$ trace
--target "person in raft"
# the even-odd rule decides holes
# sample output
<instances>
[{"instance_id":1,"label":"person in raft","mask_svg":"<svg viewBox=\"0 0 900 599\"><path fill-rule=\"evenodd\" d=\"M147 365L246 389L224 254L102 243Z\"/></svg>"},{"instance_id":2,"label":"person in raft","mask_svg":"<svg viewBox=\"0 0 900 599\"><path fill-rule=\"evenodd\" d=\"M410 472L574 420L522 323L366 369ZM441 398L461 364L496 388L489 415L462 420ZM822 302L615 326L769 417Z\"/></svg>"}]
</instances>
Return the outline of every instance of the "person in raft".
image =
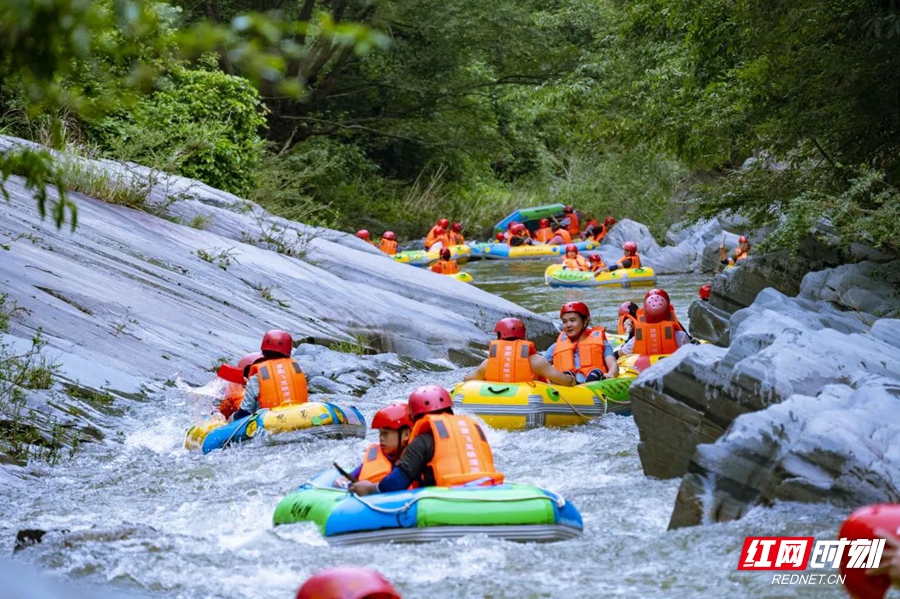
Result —
<instances>
[{"instance_id":1,"label":"person in raft","mask_svg":"<svg viewBox=\"0 0 900 599\"><path fill-rule=\"evenodd\" d=\"M440 250L440 258L438 262L430 267L431 271L439 274L450 275L458 273L459 269L457 261L451 259L452 254L448 247Z\"/></svg>"},{"instance_id":2,"label":"person in raft","mask_svg":"<svg viewBox=\"0 0 900 599\"><path fill-rule=\"evenodd\" d=\"M698 289L698 294L701 301L709 302L711 293L711 284L705 284Z\"/></svg>"},{"instance_id":3,"label":"person in raft","mask_svg":"<svg viewBox=\"0 0 900 599\"><path fill-rule=\"evenodd\" d=\"M626 341L630 340L634 335L634 331L639 307L635 302L627 301L621 304L618 309L618 320L617 333L620 335L626 335Z\"/></svg>"},{"instance_id":4,"label":"person in raft","mask_svg":"<svg viewBox=\"0 0 900 599\"><path fill-rule=\"evenodd\" d=\"M541 218L538 227L534 232L533 239L537 242L544 244L546 244L553 238L553 232L550 226L550 221L546 218Z\"/></svg>"},{"instance_id":5,"label":"person in raft","mask_svg":"<svg viewBox=\"0 0 900 599\"><path fill-rule=\"evenodd\" d=\"M560 311L562 330L556 342L543 352L543 356L559 371L570 373L579 384L608 378L618 377L619 371L612 347L607 339L604 327L590 327L590 312L586 304L579 302L570 302L563 305Z\"/></svg>"},{"instance_id":6,"label":"person in raft","mask_svg":"<svg viewBox=\"0 0 900 599\"><path fill-rule=\"evenodd\" d=\"M515 222L510 227L508 232L509 234L506 239L507 243L510 247L516 247L524 245L530 245L534 243L527 228L523 223Z\"/></svg>"},{"instance_id":7,"label":"person in raft","mask_svg":"<svg viewBox=\"0 0 900 599\"><path fill-rule=\"evenodd\" d=\"M504 318L497 322L494 329L498 339L490 343L488 358L481 363L477 369L464 377L465 381L479 380L493 382L530 382L540 377L550 383L565 386L575 385L575 376L571 373L563 373L556 369L542 355L538 354L533 343L526 340L526 329L524 323L516 318Z\"/></svg>"},{"instance_id":8,"label":"person in raft","mask_svg":"<svg viewBox=\"0 0 900 599\"><path fill-rule=\"evenodd\" d=\"M408 415L408 406L404 403L394 403L379 410L374 416L371 423L371 428L379 430L379 443L370 445L365 451L362 464L352 471L351 475L356 479L378 483L390 473L395 463L407 445L411 434L412 423ZM340 476L335 482L334 487L346 487L351 482Z\"/></svg>"},{"instance_id":9,"label":"person in raft","mask_svg":"<svg viewBox=\"0 0 900 599\"><path fill-rule=\"evenodd\" d=\"M401 595L393 585L378 572L370 568L350 566L344 566L319 571L307 580L298 590L295 599L401 599Z\"/></svg>"},{"instance_id":10,"label":"person in raft","mask_svg":"<svg viewBox=\"0 0 900 599\"><path fill-rule=\"evenodd\" d=\"M216 406L216 410L222 414L226 419L230 418L239 408L245 394L245 390L246 378L243 384L231 382L227 384L224 397ZM243 371L265 357L260 351L245 355L238 362L237 367Z\"/></svg>"},{"instance_id":11,"label":"person in raft","mask_svg":"<svg viewBox=\"0 0 900 599\"><path fill-rule=\"evenodd\" d=\"M572 206L568 205L563 208L564 217L560 224L565 227L569 234L573 239L579 236L581 231L579 216Z\"/></svg>"},{"instance_id":12,"label":"person in raft","mask_svg":"<svg viewBox=\"0 0 900 599\"><path fill-rule=\"evenodd\" d=\"M590 239L598 243L603 241L608 233L610 228L617 222L612 216L607 216L602 224L590 225L586 227L582 234L583 239L587 240Z\"/></svg>"},{"instance_id":13,"label":"person in raft","mask_svg":"<svg viewBox=\"0 0 900 599\"><path fill-rule=\"evenodd\" d=\"M663 289L655 288L648 291L645 295L645 300L652 295L659 295L663 297L669 305L669 313L668 320L671 320L675 325L676 330L680 331L688 335L688 340L693 340L686 328L682 325L677 317L675 309L668 293ZM639 308L636 315L638 321L644 321L644 313L643 308Z\"/></svg>"},{"instance_id":14,"label":"person in raft","mask_svg":"<svg viewBox=\"0 0 900 599\"><path fill-rule=\"evenodd\" d=\"M361 229L356 232L355 235L358 238L366 242L371 244L370 233L367 229Z\"/></svg>"},{"instance_id":15,"label":"person in raft","mask_svg":"<svg viewBox=\"0 0 900 599\"><path fill-rule=\"evenodd\" d=\"M308 401L307 381L299 364L290 357L293 347L293 340L288 332L281 330L270 330L264 335L261 345L262 359L244 369L244 377L247 381L245 393L239 409L233 414L233 421L250 415L262 408L272 408L283 405L304 403Z\"/></svg>"},{"instance_id":16,"label":"person in raft","mask_svg":"<svg viewBox=\"0 0 900 599\"><path fill-rule=\"evenodd\" d=\"M562 260L563 266L566 270L579 271L586 271L591 270L587 260L582 256L579 253L577 246L573 244L566 245L566 253Z\"/></svg>"},{"instance_id":17,"label":"person in raft","mask_svg":"<svg viewBox=\"0 0 900 599\"><path fill-rule=\"evenodd\" d=\"M590 265L590 270L593 272L606 271L607 266L603 260L601 255L597 253L592 253L589 255Z\"/></svg>"},{"instance_id":18,"label":"person in raft","mask_svg":"<svg viewBox=\"0 0 900 599\"><path fill-rule=\"evenodd\" d=\"M458 416L453 413L451 398L445 389L435 384L416 388L409 396L408 411L413 427L409 443L389 475L376 484L368 481L361 481L350 485L349 490L359 495L396 491L406 489L415 481L421 486L441 486L448 487L473 483L484 484L501 484L505 476L494 468L492 451L482 428L475 420L467 416Z\"/></svg>"},{"instance_id":19,"label":"person in raft","mask_svg":"<svg viewBox=\"0 0 900 599\"><path fill-rule=\"evenodd\" d=\"M720 262L727 266L734 266L741 261L747 259L752 246L746 236L741 235L738 239L738 245L734 250L734 254L733 258L727 258L724 239L720 248Z\"/></svg>"},{"instance_id":20,"label":"person in raft","mask_svg":"<svg viewBox=\"0 0 900 599\"><path fill-rule=\"evenodd\" d=\"M396 234L392 231L385 231L382 236L379 247L380 250L385 253L392 256L396 255L398 250L398 244L396 240Z\"/></svg>"},{"instance_id":21,"label":"person in raft","mask_svg":"<svg viewBox=\"0 0 900 599\"><path fill-rule=\"evenodd\" d=\"M425 247L426 251L430 251L437 241L441 241L440 236L446 236L446 232L450 225L449 219L441 218L436 223L430 230L426 236L425 241Z\"/></svg>"},{"instance_id":22,"label":"person in raft","mask_svg":"<svg viewBox=\"0 0 900 599\"><path fill-rule=\"evenodd\" d=\"M622 248L625 254L617 263L607 267L607 270L611 272L618 269L624 269L641 268L641 260L637 253L638 248L636 242L632 241L627 241L623 243Z\"/></svg>"},{"instance_id":23,"label":"person in raft","mask_svg":"<svg viewBox=\"0 0 900 599\"><path fill-rule=\"evenodd\" d=\"M450 245L465 245L465 239L461 232L462 225L458 222L452 224L448 237Z\"/></svg>"},{"instance_id":24,"label":"person in raft","mask_svg":"<svg viewBox=\"0 0 900 599\"><path fill-rule=\"evenodd\" d=\"M552 238L546 243L549 245L556 245L571 244L573 240L570 234L563 226L558 223L553 223L551 226Z\"/></svg>"},{"instance_id":25,"label":"person in raft","mask_svg":"<svg viewBox=\"0 0 900 599\"><path fill-rule=\"evenodd\" d=\"M634 337L621 346L615 354L620 355L632 354L649 355L669 354L673 353L680 347L690 342L690 337L683 331L678 329L676 324L672 319L669 300L666 295L649 293L645 297L642 310L638 314L638 318L634 326Z\"/></svg>"}]
</instances>

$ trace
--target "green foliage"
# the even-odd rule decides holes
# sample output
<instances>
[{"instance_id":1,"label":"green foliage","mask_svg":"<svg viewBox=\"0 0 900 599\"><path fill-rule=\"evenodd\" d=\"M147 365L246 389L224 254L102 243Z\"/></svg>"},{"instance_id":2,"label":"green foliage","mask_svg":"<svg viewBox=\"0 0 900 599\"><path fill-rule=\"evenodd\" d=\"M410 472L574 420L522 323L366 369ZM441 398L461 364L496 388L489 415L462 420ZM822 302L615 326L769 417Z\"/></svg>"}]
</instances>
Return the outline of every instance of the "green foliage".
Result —
<instances>
[{"instance_id":1,"label":"green foliage","mask_svg":"<svg viewBox=\"0 0 900 599\"><path fill-rule=\"evenodd\" d=\"M261 113L258 93L247 80L217 72L179 68L171 70L165 78L158 81L160 90L140 100L132 110L119 115L104 118L93 129L107 153L117 158L198 179L214 187L237 193L245 193L253 186L256 168L260 160L263 144L257 132L266 124Z\"/></svg>"},{"instance_id":2,"label":"green foliage","mask_svg":"<svg viewBox=\"0 0 900 599\"><path fill-rule=\"evenodd\" d=\"M235 251L234 248L230 248L222 250L215 249L211 251L208 251L201 248L196 251L197 256L207 262L215 264L223 270L227 270L227 267L236 262L234 255Z\"/></svg>"},{"instance_id":3,"label":"green foliage","mask_svg":"<svg viewBox=\"0 0 900 599\"><path fill-rule=\"evenodd\" d=\"M53 165L59 174L61 184L65 190L74 191L114 204L122 205L134 209L147 210L147 200L157 180L156 174L145 175L121 165L117 168L107 166L93 162L69 151L58 158Z\"/></svg>"}]
</instances>

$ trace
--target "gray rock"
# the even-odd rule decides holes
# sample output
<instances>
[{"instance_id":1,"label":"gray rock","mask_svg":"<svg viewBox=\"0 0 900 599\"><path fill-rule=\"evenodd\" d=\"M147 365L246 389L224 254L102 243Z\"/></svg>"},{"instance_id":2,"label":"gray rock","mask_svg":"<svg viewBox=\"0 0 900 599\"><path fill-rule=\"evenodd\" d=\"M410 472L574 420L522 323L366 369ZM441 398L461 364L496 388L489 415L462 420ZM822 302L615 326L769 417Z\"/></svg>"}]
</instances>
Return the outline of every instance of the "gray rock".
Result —
<instances>
[{"instance_id":1,"label":"gray rock","mask_svg":"<svg viewBox=\"0 0 900 599\"><path fill-rule=\"evenodd\" d=\"M753 505L770 505L776 501L829 502L849 508L872 503L895 503L900 501L900 423L896 416L900 407L900 380L861 374L848 384L825 385L815 396L793 395L780 404L763 411L744 415L736 419L726 434L714 444L700 446L681 485L669 528L738 519Z\"/></svg>"},{"instance_id":2,"label":"gray rock","mask_svg":"<svg viewBox=\"0 0 900 599\"><path fill-rule=\"evenodd\" d=\"M689 329L693 336L710 342L726 348L730 341L730 317L728 313L714 307L707 301L695 300L690 306L688 312L690 324Z\"/></svg>"},{"instance_id":3,"label":"gray rock","mask_svg":"<svg viewBox=\"0 0 900 599\"><path fill-rule=\"evenodd\" d=\"M897 296L900 288L900 261L880 264L874 262L867 261L856 264L842 265L832 269L809 273L802 279L799 297L819 301L825 301L846 310L856 312L860 318L871 324L880 317L897 318L900 301Z\"/></svg>"}]
</instances>

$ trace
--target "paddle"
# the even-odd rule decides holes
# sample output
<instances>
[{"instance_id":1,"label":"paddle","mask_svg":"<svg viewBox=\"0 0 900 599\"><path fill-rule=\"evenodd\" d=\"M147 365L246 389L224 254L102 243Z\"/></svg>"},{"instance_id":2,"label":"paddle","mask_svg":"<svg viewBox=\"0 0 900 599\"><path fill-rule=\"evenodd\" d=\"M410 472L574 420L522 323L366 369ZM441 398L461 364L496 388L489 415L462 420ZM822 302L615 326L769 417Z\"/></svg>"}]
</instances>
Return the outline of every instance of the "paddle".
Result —
<instances>
[{"instance_id":1,"label":"paddle","mask_svg":"<svg viewBox=\"0 0 900 599\"><path fill-rule=\"evenodd\" d=\"M217 376L229 382L244 385L243 369L227 364L222 364L217 371Z\"/></svg>"},{"instance_id":2,"label":"paddle","mask_svg":"<svg viewBox=\"0 0 900 599\"><path fill-rule=\"evenodd\" d=\"M333 466L339 473L341 475L347 479L352 483L356 483L359 482L357 478L342 468L337 462L333 462Z\"/></svg>"}]
</instances>

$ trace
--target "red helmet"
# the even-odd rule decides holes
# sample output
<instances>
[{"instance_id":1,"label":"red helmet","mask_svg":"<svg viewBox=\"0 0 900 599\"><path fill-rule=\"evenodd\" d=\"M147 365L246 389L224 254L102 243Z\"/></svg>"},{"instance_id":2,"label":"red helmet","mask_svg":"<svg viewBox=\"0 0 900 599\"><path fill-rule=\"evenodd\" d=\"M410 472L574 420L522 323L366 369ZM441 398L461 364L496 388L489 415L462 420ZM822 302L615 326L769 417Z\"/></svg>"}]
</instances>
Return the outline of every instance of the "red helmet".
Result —
<instances>
[{"instance_id":1,"label":"red helmet","mask_svg":"<svg viewBox=\"0 0 900 599\"><path fill-rule=\"evenodd\" d=\"M409 417L407 404L403 403L393 403L377 411L372 420L371 428L376 429L386 428L392 430L399 430L404 427L412 427L412 423Z\"/></svg>"},{"instance_id":2,"label":"red helmet","mask_svg":"<svg viewBox=\"0 0 900 599\"><path fill-rule=\"evenodd\" d=\"M391 240L395 240L396 238L395 233L391 231L385 231L382 236L384 239Z\"/></svg>"},{"instance_id":3,"label":"red helmet","mask_svg":"<svg viewBox=\"0 0 900 599\"><path fill-rule=\"evenodd\" d=\"M237 366L242 370L251 365L255 363L259 359L264 357L261 352L253 352L242 357L238 362Z\"/></svg>"},{"instance_id":4,"label":"red helmet","mask_svg":"<svg viewBox=\"0 0 900 599\"><path fill-rule=\"evenodd\" d=\"M511 231L512 233L517 234L525 231L527 228L524 224L520 223L516 223L512 226Z\"/></svg>"},{"instance_id":5,"label":"red helmet","mask_svg":"<svg viewBox=\"0 0 900 599\"><path fill-rule=\"evenodd\" d=\"M578 251L578 250L577 246L573 244L570 244L566 246L566 252L567 254L572 251L574 251L577 255Z\"/></svg>"},{"instance_id":6,"label":"red helmet","mask_svg":"<svg viewBox=\"0 0 900 599\"><path fill-rule=\"evenodd\" d=\"M628 301L621 303L618 309L618 313L621 317L621 315L630 314L632 302Z\"/></svg>"},{"instance_id":7,"label":"red helmet","mask_svg":"<svg viewBox=\"0 0 900 599\"><path fill-rule=\"evenodd\" d=\"M699 296L702 300L707 301L710 299L711 291L711 284L705 284L698 289Z\"/></svg>"},{"instance_id":8,"label":"red helmet","mask_svg":"<svg viewBox=\"0 0 900 599\"><path fill-rule=\"evenodd\" d=\"M622 247L624 251L631 253L637 252L637 245L635 241L626 241Z\"/></svg>"},{"instance_id":9,"label":"red helmet","mask_svg":"<svg viewBox=\"0 0 900 599\"><path fill-rule=\"evenodd\" d=\"M496 235L496 240L501 242L504 241L504 235L502 232L498 232Z\"/></svg>"},{"instance_id":10,"label":"red helmet","mask_svg":"<svg viewBox=\"0 0 900 599\"><path fill-rule=\"evenodd\" d=\"M441 228L447 230L445 229L449 228L450 224L449 220L445 218L442 218L437 221L437 226Z\"/></svg>"},{"instance_id":11,"label":"red helmet","mask_svg":"<svg viewBox=\"0 0 900 599\"><path fill-rule=\"evenodd\" d=\"M664 321L669 315L669 301L661 295L650 295L644 299L644 314L647 323L651 324Z\"/></svg>"},{"instance_id":12,"label":"red helmet","mask_svg":"<svg viewBox=\"0 0 900 599\"><path fill-rule=\"evenodd\" d=\"M356 231L355 236L366 241L370 241L370 235L369 231L365 229L361 229L361 230Z\"/></svg>"},{"instance_id":13,"label":"red helmet","mask_svg":"<svg viewBox=\"0 0 900 599\"><path fill-rule=\"evenodd\" d=\"M663 289L655 288L648 291L645 295L645 301L649 297L654 295L658 295L664 298L667 302L672 303L669 294Z\"/></svg>"},{"instance_id":14,"label":"red helmet","mask_svg":"<svg viewBox=\"0 0 900 599\"><path fill-rule=\"evenodd\" d=\"M880 504L861 508L853 512L844 522L838 534L838 538L845 538L849 540L879 538L879 530L897 536L900 532L900 505L888 504ZM840 573L846 576L844 584L850 594L857 599L882 599L890 586L891 582L888 575L868 576L865 568L855 568L851 569L847 567L851 557L849 552L845 551L840 566Z\"/></svg>"},{"instance_id":15,"label":"red helmet","mask_svg":"<svg viewBox=\"0 0 900 599\"><path fill-rule=\"evenodd\" d=\"M451 250L447 248L442 248L440 252L440 259L445 260L450 260L451 256Z\"/></svg>"},{"instance_id":16,"label":"red helmet","mask_svg":"<svg viewBox=\"0 0 900 599\"><path fill-rule=\"evenodd\" d=\"M297 592L296 599L363 599L374 597L381 599L401 599L399 592L378 572L369 568L344 566L321 571L315 574L304 583Z\"/></svg>"},{"instance_id":17,"label":"red helmet","mask_svg":"<svg viewBox=\"0 0 900 599\"><path fill-rule=\"evenodd\" d=\"M439 226L436 226L433 230L434 236L438 236L443 235L447 232L445 229Z\"/></svg>"},{"instance_id":18,"label":"red helmet","mask_svg":"<svg viewBox=\"0 0 900 599\"><path fill-rule=\"evenodd\" d=\"M601 256L599 254L593 253L589 255L589 257L590 261L594 262L598 262L602 260Z\"/></svg>"},{"instance_id":19,"label":"red helmet","mask_svg":"<svg viewBox=\"0 0 900 599\"><path fill-rule=\"evenodd\" d=\"M741 235L740 237L739 235L738 242L741 243L745 243L749 240L745 236Z\"/></svg>"},{"instance_id":20,"label":"red helmet","mask_svg":"<svg viewBox=\"0 0 900 599\"><path fill-rule=\"evenodd\" d=\"M565 213L571 213L574 211L573 206L569 205L565 205L567 206L564 206L563 211Z\"/></svg>"},{"instance_id":21,"label":"red helmet","mask_svg":"<svg viewBox=\"0 0 900 599\"><path fill-rule=\"evenodd\" d=\"M561 307L560 312L560 317L567 313L571 312L578 313L586 319L590 319L590 311L586 304L582 302L568 302Z\"/></svg>"},{"instance_id":22,"label":"red helmet","mask_svg":"<svg viewBox=\"0 0 900 599\"><path fill-rule=\"evenodd\" d=\"M608 227L613 225L617 222L616 221L612 216L607 216L604 221L604 224L608 226Z\"/></svg>"},{"instance_id":23,"label":"red helmet","mask_svg":"<svg viewBox=\"0 0 900 599\"><path fill-rule=\"evenodd\" d=\"M549 219L543 218L539 220L539 227L543 228L547 227L551 224L550 223Z\"/></svg>"},{"instance_id":24,"label":"red helmet","mask_svg":"<svg viewBox=\"0 0 900 599\"><path fill-rule=\"evenodd\" d=\"M494 330L498 335L498 339L517 339L524 340L526 337L526 329L524 324L520 319L514 318L504 318L496 323Z\"/></svg>"},{"instance_id":25,"label":"red helmet","mask_svg":"<svg viewBox=\"0 0 900 599\"><path fill-rule=\"evenodd\" d=\"M286 356L290 356L293 346L293 341L291 336L288 332L281 330L270 330L264 336L261 345L261 351L271 351Z\"/></svg>"},{"instance_id":26,"label":"red helmet","mask_svg":"<svg viewBox=\"0 0 900 599\"><path fill-rule=\"evenodd\" d=\"M513 220L515 221L511 221L508 226L508 230L512 231L512 230L516 228L516 226L522 224L518 221Z\"/></svg>"},{"instance_id":27,"label":"red helmet","mask_svg":"<svg viewBox=\"0 0 900 599\"><path fill-rule=\"evenodd\" d=\"M426 385L416 389L410 394L408 404L408 413L411 420L414 421L420 416L448 408L452 408L452 402L449 394L443 387L436 385Z\"/></svg>"},{"instance_id":28,"label":"red helmet","mask_svg":"<svg viewBox=\"0 0 900 599\"><path fill-rule=\"evenodd\" d=\"M458 222L452 224L451 229L454 232L461 232L462 225Z\"/></svg>"}]
</instances>

